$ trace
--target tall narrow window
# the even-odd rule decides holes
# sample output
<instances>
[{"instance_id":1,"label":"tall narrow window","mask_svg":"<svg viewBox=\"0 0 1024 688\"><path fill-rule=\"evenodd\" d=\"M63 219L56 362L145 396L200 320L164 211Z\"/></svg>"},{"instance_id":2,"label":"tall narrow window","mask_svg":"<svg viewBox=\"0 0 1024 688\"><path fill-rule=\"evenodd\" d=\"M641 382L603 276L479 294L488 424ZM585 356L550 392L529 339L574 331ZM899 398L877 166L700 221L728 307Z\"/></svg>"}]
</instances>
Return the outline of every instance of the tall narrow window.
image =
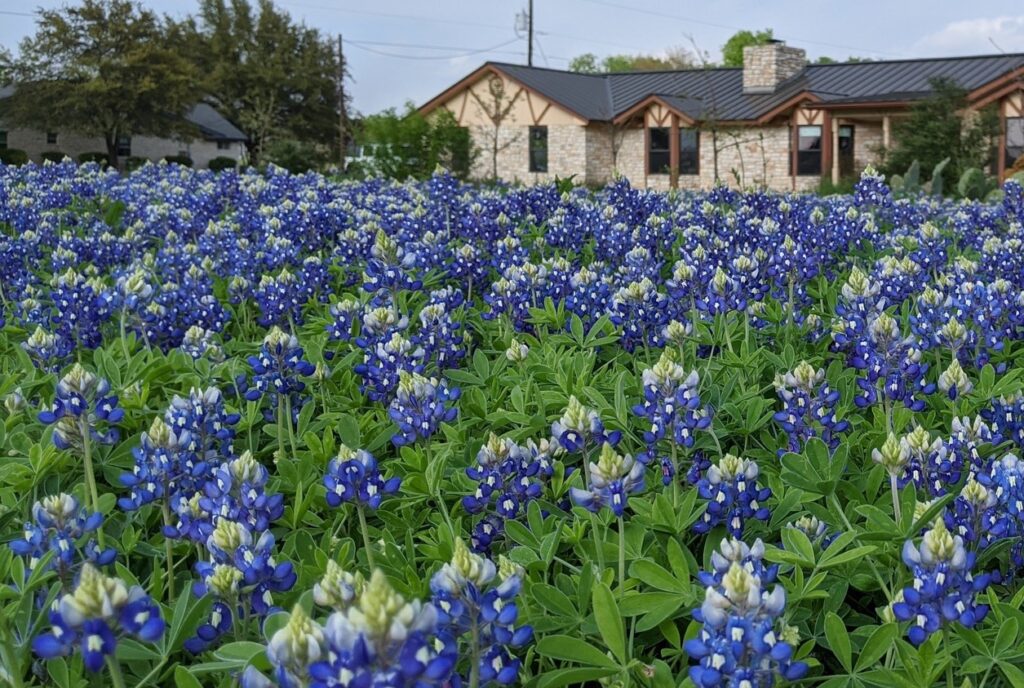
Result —
<instances>
[{"instance_id":1,"label":"tall narrow window","mask_svg":"<svg viewBox=\"0 0 1024 688\"><path fill-rule=\"evenodd\" d=\"M648 174L668 174L671 168L670 147L670 129L664 127L648 128Z\"/></svg>"},{"instance_id":2,"label":"tall narrow window","mask_svg":"<svg viewBox=\"0 0 1024 688\"><path fill-rule=\"evenodd\" d=\"M803 176L820 175L822 168L822 126L799 126L798 131L797 174Z\"/></svg>"},{"instance_id":3,"label":"tall narrow window","mask_svg":"<svg viewBox=\"0 0 1024 688\"><path fill-rule=\"evenodd\" d=\"M57 144L58 138L57 132L50 131L46 133L46 141L48 145L52 145Z\"/></svg>"},{"instance_id":4,"label":"tall narrow window","mask_svg":"<svg viewBox=\"0 0 1024 688\"><path fill-rule=\"evenodd\" d=\"M548 128L545 126L530 126L528 135L529 141L529 172L548 172Z\"/></svg>"},{"instance_id":5,"label":"tall narrow window","mask_svg":"<svg viewBox=\"0 0 1024 688\"><path fill-rule=\"evenodd\" d=\"M7 131L3 130L0 130L0 150L4 150L7 149Z\"/></svg>"},{"instance_id":6,"label":"tall narrow window","mask_svg":"<svg viewBox=\"0 0 1024 688\"><path fill-rule=\"evenodd\" d=\"M682 175L699 175L699 131L695 129L679 129L680 138L679 145L679 173Z\"/></svg>"},{"instance_id":7,"label":"tall narrow window","mask_svg":"<svg viewBox=\"0 0 1024 688\"><path fill-rule=\"evenodd\" d=\"M131 136L118 136L116 144L116 152L119 157L131 157Z\"/></svg>"},{"instance_id":8,"label":"tall narrow window","mask_svg":"<svg viewBox=\"0 0 1024 688\"><path fill-rule=\"evenodd\" d=\"M1024 155L1024 117L1006 118L1005 168L1008 169L1013 166L1017 159Z\"/></svg>"}]
</instances>

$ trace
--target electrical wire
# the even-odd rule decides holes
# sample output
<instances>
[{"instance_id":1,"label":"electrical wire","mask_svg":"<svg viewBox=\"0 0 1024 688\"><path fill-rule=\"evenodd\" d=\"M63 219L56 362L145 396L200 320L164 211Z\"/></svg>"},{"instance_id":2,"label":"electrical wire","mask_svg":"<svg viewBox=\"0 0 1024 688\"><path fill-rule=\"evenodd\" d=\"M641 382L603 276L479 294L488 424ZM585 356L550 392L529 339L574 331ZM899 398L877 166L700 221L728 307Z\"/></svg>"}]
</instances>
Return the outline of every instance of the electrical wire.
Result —
<instances>
[{"instance_id":1,"label":"electrical wire","mask_svg":"<svg viewBox=\"0 0 1024 688\"><path fill-rule=\"evenodd\" d=\"M465 49L466 52L447 55L413 55L394 53L380 50L370 47L363 42L347 40L346 44L368 52L394 58L416 60L446 60L470 56L483 53L494 52L503 52L498 50L521 39L515 38L490 47L477 49ZM434 46L428 49L450 49L442 46ZM522 52L510 53L503 51L509 54L522 55ZM461 48L451 47L452 50L464 50ZM401 43L395 47L403 47Z\"/></svg>"}]
</instances>

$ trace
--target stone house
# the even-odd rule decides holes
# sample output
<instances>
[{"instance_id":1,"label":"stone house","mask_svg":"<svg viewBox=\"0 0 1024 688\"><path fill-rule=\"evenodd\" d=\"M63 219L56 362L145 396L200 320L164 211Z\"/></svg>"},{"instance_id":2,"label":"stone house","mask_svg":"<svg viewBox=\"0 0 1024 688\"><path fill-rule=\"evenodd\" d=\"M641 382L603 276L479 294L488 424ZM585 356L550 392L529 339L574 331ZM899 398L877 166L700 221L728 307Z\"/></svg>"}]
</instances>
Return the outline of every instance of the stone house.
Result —
<instances>
[{"instance_id":1,"label":"stone house","mask_svg":"<svg viewBox=\"0 0 1024 688\"><path fill-rule=\"evenodd\" d=\"M425 116L445 108L470 132L479 153L474 163L474 175L530 183L572 176L589 184L603 184L620 172L637 187L703 189L722 181L738 187L765 187L782 191L815 189L823 177L837 181L857 174L892 144L893 122L905 116L914 102L930 95L932 78L948 77L968 91L969 107L975 111L990 105L999 109L1001 129L993 172L1001 175L1024 151L1024 54L832 64L808 64L803 50L775 42L744 49L744 67L592 75L502 63L488 62L419 108Z\"/></svg>"},{"instance_id":2,"label":"stone house","mask_svg":"<svg viewBox=\"0 0 1024 688\"><path fill-rule=\"evenodd\" d=\"M156 161L168 156L186 156L192 159L194 168L206 168L212 158L229 157L240 163L246 155L246 135L209 104L199 102L186 117L198 135L191 140L150 136L123 136L118 143L118 153L122 161L130 157L145 158ZM24 150L32 161L41 162L43 153L49 152L62 153L74 159L86 152L106 152L106 145L102 137L85 136L73 131L47 131L19 128L7 128L0 119L0 150L9 148ZM0 99L11 93L11 87L0 89Z\"/></svg>"}]
</instances>

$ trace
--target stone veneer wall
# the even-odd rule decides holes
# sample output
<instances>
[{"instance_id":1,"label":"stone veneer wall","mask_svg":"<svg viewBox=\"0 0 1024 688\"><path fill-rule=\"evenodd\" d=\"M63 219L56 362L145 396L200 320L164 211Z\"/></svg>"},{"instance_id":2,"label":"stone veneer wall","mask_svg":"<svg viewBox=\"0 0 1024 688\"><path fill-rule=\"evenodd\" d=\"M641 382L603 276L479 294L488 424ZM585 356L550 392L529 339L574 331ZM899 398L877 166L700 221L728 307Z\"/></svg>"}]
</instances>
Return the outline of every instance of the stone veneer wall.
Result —
<instances>
[{"instance_id":1,"label":"stone veneer wall","mask_svg":"<svg viewBox=\"0 0 1024 688\"><path fill-rule=\"evenodd\" d=\"M608 183L613 177L615 169L613 150L613 136L616 142L620 142L623 132L612 125L596 123L586 126L586 167L585 180L588 185L602 185Z\"/></svg>"},{"instance_id":2,"label":"stone veneer wall","mask_svg":"<svg viewBox=\"0 0 1024 688\"><path fill-rule=\"evenodd\" d=\"M585 127L571 124L561 125L548 125L548 173L529 172L529 153L528 126L515 123L505 123L499 129L499 146L505 147L498 152L497 161L498 178L506 181L533 184L553 180L556 176L564 178L574 175L582 182L587 172L587 133ZM491 159L492 139L490 125L477 125L469 128L477 151L472 170L472 176L485 179L491 177L492 171Z\"/></svg>"},{"instance_id":3,"label":"stone veneer wall","mask_svg":"<svg viewBox=\"0 0 1024 688\"><path fill-rule=\"evenodd\" d=\"M870 164L878 164L880 157L879 152L883 143L883 129L881 123L854 123L854 172L858 177L860 172Z\"/></svg>"}]
</instances>

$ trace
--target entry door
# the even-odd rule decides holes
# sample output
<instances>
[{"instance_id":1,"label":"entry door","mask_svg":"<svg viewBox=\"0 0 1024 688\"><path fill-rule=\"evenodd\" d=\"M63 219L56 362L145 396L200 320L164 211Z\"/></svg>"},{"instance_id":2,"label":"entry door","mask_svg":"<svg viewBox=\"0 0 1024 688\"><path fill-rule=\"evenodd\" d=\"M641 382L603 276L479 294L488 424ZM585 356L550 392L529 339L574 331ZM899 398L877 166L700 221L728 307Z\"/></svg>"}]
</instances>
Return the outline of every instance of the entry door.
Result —
<instances>
[{"instance_id":1,"label":"entry door","mask_svg":"<svg viewBox=\"0 0 1024 688\"><path fill-rule=\"evenodd\" d=\"M854 166L854 125L840 125L838 133L838 155L840 174L841 177L849 177L855 175Z\"/></svg>"}]
</instances>

